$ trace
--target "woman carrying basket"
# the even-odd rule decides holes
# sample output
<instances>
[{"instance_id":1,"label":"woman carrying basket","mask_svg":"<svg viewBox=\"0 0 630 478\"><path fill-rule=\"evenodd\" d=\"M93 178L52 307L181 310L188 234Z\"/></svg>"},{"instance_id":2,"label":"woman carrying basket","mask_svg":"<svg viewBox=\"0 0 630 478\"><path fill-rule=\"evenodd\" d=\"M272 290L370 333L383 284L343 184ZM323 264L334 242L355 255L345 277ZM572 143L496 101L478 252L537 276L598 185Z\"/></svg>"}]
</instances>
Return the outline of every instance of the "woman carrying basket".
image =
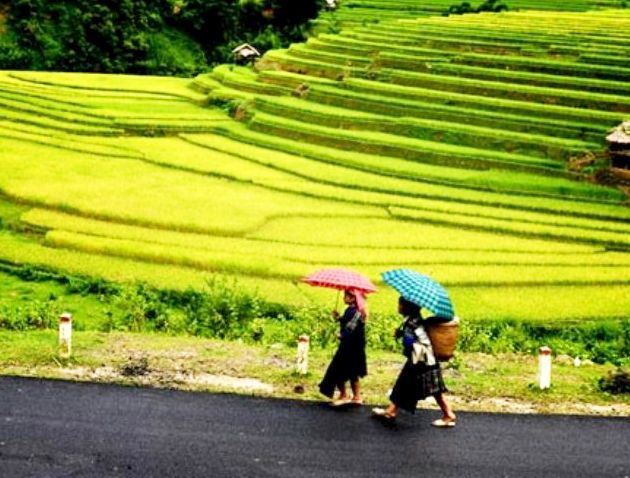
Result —
<instances>
[{"instance_id":1,"label":"woman carrying basket","mask_svg":"<svg viewBox=\"0 0 630 478\"><path fill-rule=\"evenodd\" d=\"M439 363L435 358L430 340L423 325L426 321L422 319L419 306L401 297L399 299L398 311L404 318L403 324L396 332L396 336L402 339L403 350L407 360L398 377L390 396L391 404L386 408L373 408L373 414L378 417L393 420L401 409L414 413L419 400L424 399L429 396L433 396L440 407L443 415L440 419L433 421L432 425L436 427L453 427L456 423L456 416L443 394L447 391L442 375Z\"/></svg>"}]
</instances>

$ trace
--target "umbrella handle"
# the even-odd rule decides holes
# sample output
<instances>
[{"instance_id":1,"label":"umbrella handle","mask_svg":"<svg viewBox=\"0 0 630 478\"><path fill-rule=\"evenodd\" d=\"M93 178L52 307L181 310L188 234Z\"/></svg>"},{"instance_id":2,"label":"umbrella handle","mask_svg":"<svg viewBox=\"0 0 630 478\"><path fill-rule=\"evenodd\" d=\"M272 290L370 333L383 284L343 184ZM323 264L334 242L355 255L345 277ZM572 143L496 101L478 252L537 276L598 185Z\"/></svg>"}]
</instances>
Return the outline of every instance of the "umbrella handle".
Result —
<instances>
[{"instance_id":1,"label":"umbrella handle","mask_svg":"<svg viewBox=\"0 0 630 478\"><path fill-rule=\"evenodd\" d=\"M336 301L334 310L336 311L338 310L338 306L340 293L341 292L339 289L336 297Z\"/></svg>"}]
</instances>

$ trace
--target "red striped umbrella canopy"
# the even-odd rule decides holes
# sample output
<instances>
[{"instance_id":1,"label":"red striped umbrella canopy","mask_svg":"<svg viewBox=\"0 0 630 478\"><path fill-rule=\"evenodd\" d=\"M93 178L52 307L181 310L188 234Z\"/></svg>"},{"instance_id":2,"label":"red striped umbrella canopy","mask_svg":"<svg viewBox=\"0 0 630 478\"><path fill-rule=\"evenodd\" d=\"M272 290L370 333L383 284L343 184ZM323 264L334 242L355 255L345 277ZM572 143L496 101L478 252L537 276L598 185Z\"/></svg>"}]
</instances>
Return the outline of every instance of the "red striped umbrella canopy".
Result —
<instances>
[{"instance_id":1,"label":"red striped umbrella canopy","mask_svg":"<svg viewBox=\"0 0 630 478\"><path fill-rule=\"evenodd\" d=\"M314 286L325 287L340 290L355 289L367 294L378 291L376 286L366 277L356 272L350 270L339 268L326 268L317 271L301 279L307 283Z\"/></svg>"}]
</instances>

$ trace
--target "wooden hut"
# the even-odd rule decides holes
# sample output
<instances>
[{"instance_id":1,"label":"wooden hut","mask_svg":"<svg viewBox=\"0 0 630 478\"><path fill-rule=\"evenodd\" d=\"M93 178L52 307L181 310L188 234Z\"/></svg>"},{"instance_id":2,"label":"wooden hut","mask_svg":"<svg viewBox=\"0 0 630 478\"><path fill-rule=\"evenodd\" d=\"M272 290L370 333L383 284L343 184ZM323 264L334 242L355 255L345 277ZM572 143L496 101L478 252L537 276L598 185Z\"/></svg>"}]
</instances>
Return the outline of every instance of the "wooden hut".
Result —
<instances>
[{"instance_id":1,"label":"wooden hut","mask_svg":"<svg viewBox=\"0 0 630 478\"><path fill-rule=\"evenodd\" d=\"M256 48L247 43L243 43L237 47L232 50L236 60L241 63L246 62L253 61L261 55Z\"/></svg>"},{"instance_id":2,"label":"wooden hut","mask_svg":"<svg viewBox=\"0 0 630 478\"><path fill-rule=\"evenodd\" d=\"M609 145L609 151L611 162L611 166L614 168L630 169L630 121L626 121L612 130L612 131L606 138Z\"/></svg>"}]
</instances>

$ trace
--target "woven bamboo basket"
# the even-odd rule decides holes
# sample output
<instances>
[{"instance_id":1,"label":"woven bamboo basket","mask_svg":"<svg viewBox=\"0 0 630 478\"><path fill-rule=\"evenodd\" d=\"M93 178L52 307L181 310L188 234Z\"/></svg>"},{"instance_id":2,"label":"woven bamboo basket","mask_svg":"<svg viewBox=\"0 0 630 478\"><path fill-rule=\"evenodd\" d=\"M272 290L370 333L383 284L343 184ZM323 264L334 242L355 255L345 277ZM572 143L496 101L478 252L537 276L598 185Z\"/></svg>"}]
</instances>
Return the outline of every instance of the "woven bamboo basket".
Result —
<instances>
[{"instance_id":1,"label":"woven bamboo basket","mask_svg":"<svg viewBox=\"0 0 630 478\"><path fill-rule=\"evenodd\" d=\"M453 319L447 322L439 323L433 323L427 327L427 333L431 341L435 357L438 361L448 361L453 357L456 345L459 329L459 317L454 317Z\"/></svg>"}]
</instances>

